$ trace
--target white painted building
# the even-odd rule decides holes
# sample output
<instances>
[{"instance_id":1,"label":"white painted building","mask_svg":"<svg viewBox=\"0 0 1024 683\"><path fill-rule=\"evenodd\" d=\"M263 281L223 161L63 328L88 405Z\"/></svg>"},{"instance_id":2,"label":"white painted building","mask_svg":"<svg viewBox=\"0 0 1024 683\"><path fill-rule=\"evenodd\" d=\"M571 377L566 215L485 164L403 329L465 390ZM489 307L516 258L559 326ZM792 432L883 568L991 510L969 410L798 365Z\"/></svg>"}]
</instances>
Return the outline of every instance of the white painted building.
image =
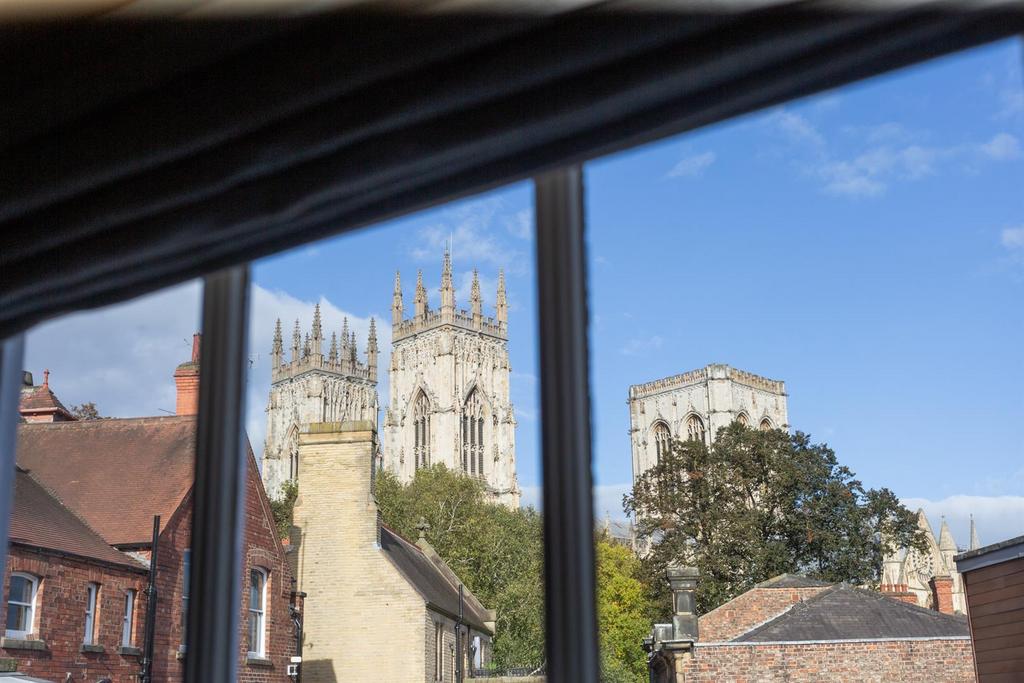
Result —
<instances>
[{"instance_id":1,"label":"white painted building","mask_svg":"<svg viewBox=\"0 0 1024 683\"><path fill-rule=\"evenodd\" d=\"M661 453L666 451L672 438L684 439L695 438L711 445L718 430L737 420L741 423L767 429L788 426L787 398L784 382L769 379L722 364L712 364L703 368L629 387L630 432L634 481L645 471L656 464Z\"/></svg>"},{"instance_id":2,"label":"white painted building","mask_svg":"<svg viewBox=\"0 0 1024 683\"><path fill-rule=\"evenodd\" d=\"M478 279L475 270L469 310L456 309L450 257L446 251L442 270L440 310L430 311L421 272L418 276L412 318L404 318L400 274L396 274L392 308L393 344L389 374L390 396L384 416L384 466L406 481L411 480L417 468L440 463L483 481L494 500L515 508L519 503L520 491L516 476L515 445L516 419L510 397L507 303L503 273L499 273L495 317L484 317Z\"/></svg>"},{"instance_id":3,"label":"white painted building","mask_svg":"<svg viewBox=\"0 0 1024 683\"><path fill-rule=\"evenodd\" d=\"M378 412L378 398L376 389L378 348L374 320L370 324L365 363L359 360L355 332L349 333L347 318L339 336L332 332L329 350L324 355L324 341L319 304L314 311L312 327L303 340L298 320L294 328L290 360L285 361L280 319L277 321L271 355L271 387L267 410L267 429L261 471L267 493L272 498L278 497L283 482L296 479L298 472L298 436L303 425L312 423L369 420L376 428Z\"/></svg>"}]
</instances>

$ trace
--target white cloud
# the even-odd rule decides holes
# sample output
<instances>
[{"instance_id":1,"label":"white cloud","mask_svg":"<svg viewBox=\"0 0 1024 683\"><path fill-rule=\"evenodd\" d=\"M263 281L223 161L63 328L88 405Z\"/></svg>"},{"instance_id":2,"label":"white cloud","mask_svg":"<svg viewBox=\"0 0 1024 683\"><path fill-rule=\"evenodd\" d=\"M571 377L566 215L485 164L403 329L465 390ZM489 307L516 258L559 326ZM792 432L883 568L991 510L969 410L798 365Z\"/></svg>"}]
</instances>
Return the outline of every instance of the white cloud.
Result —
<instances>
[{"instance_id":1,"label":"white cloud","mask_svg":"<svg viewBox=\"0 0 1024 683\"><path fill-rule=\"evenodd\" d=\"M530 209L522 209L514 215L506 218L506 227L509 233L520 239L529 239L533 233L533 211Z\"/></svg>"},{"instance_id":2,"label":"white cloud","mask_svg":"<svg viewBox=\"0 0 1024 683\"><path fill-rule=\"evenodd\" d=\"M702 175L704 171L714 163L716 159L716 154L712 151L706 151L699 154L689 156L684 158L674 165L667 173L667 177L671 178L686 177L698 177Z\"/></svg>"},{"instance_id":3,"label":"white cloud","mask_svg":"<svg viewBox=\"0 0 1024 683\"><path fill-rule=\"evenodd\" d=\"M631 338L619 351L624 355L641 355L659 349L663 345L664 339L658 335L654 335L644 338Z\"/></svg>"},{"instance_id":4,"label":"white cloud","mask_svg":"<svg viewBox=\"0 0 1024 683\"><path fill-rule=\"evenodd\" d=\"M815 147L824 147L826 143L825 138L813 124L805 117L800 114L781 108L772 113L768 118L768 122L792 141L811 145Z\"/></svg>"},{"instance_id":5,"label":"white cloud","mask_svg":"<svg viewBox=\"0 0 1024 683\"><path fill-rule=\"evenodd\" d=\"M933 526L938 527L944 516L949 526L959 547L967 547L969 543L969 533L970 515L974 516L976 526L982 545L995 543L1024 534L1024 496L988 496L955 495L936 501L923 498L906 498L901 501L912 510L923 508Z\"/></svg>"},{"instance_id":6,"label":"white cloud","mask_svg":"<svg viewBox=\"0 0 1024 683\"><path fill-rule=\"evenodd\" d=\"M1021 149L1018 139L1014 136L1008 133L1003 132L995 135L989 142L979 145L978 148L982 154L993 160L1000 161L1018 159L1021 155Z\"/></svg>"},{"instance_id":7,"label":"white cloud","mask_svg":"<svg viewBox=\"0 0 1024 683\"><path fill-rule=\"evenodd\" d=\"M1011 250L1020 249L1024 250L1024 226L1018 227L1006 228L1001 231L1001 242L1004 247Z\"/></svg>"},{"instance_id":8,"label":"white cloud","mask_svg":"<svg viewBox=\"0 0 1024 683\"><path fill-rule=\"evenodd\" d=\"M33 371L38 384L44 369L51 369L50 382L53 390L66 406L95 401L102 415L117 417L149 416L173 413L175 408L174 369L190 357L192 333L200 327L200 284L196 281L115 306L70 315L37 327L28 333L25 368ZM310 329L314 304L280 291L270 291L255 284L251 294L249 345L250 371L247 390L246 428L257 456L262 452L266 418L265 411L270 382L270 355L275 319L281 317L286 355L290 354L291 337L295 319L299 317L303 336ZM328 345L331 332L340 332L343 318L348 316L350 329L356 333L362 359L364 356L370 316L358 316L342 310L323 297L319 301ZM390 350L390 326L377 314L378 345L380 350L378 390L382 399L387 396L387 372Z\"/></svg>"},{"instance_id":9,"label":"white cloud","mask_svg":"<svg viewBox=\"0 0 1024 683\"><path fill-rule=\"evenodd\" d=\"M512 215L502 213L504 205L500 197L492 197L473 201L444 211L442 222L422 228L418 234L418 243L411 249L411 255L415 260L435 263L439 273L445 246L450 243L454 270L458 271L461 264L470 267L488 264L504 268L511 274L524 274L528 266L525 252L504 242L499 238L508 231L519 237L529 237L532 231L529 212L523 217L522 211ZM524 235L524 220L527 227Z\"/></svg>"}]
</instances>

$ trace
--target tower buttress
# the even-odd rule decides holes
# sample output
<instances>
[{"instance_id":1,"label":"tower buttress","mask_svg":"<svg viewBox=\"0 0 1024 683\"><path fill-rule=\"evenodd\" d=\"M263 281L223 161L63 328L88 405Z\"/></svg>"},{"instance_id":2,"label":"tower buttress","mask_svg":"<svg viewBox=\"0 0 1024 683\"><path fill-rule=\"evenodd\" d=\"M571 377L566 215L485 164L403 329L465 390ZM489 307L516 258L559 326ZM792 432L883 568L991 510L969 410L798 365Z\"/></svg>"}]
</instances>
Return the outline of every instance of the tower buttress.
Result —
<instances>
[{"instance_id":1,"label":"tower buttress","mask_svg":"<svg viewBox=\"0 0 1024 683\"><path fill-rule=\"evenodd\" d=\"M504 272L502 268L499 272L496 300L496 319L499 325L507 325L508 319L507 315L508 311Z\"/></svg>"},{"instance_id":2,"label":"tower buttress","mask_svg":"<svg viewBox=\"0 0 1024 683\"><path fill-rule=\"evenodd\" d=\"M414 297L415 315L416 318L423 318L428 311L426 290L423 284L422 274L422 270L419 270L417 274L417 280L415 298Z\"/></svg>"},{"instance_id":3,"label":"tower buttress","mask_svg":"<svg viewBox=\"0 0 1024 683\"><path fill-rule=\"evenodd\" d=\"M441 279L441 286L440 290L441 296L441 307L442 313L449 312L453 314L455 306L454 290L452 278L452 273L450 251L446 248L444 255Z\"/></svg>"},{"instance_id":4,"label":"tower buttress","mask_svg":"<svg viewBox=\"0 0 1024 683\"><path fill-rule=\"evenodd\" d=\"M474 324L479 328L482 318L482 303L477 269L474 268L473 275L473 279L471 289L471 307Z\"/></svg>"},{"instance_id":5,"label":"tower buttress","mask_svg":"<svg viewBox=\"0 0 1024 683\"><path fill-rule=\"evenodd\" d=\"M281 364L281 358L283 351L283 341L280 317L276 321L271 356L271 367L272 377L279 371Z\"/></svg>"},{"instance_id":6,"label":"tower buttress","mask_svg":"<svg viewBox=\"0 0 1024 683\"><path fill-rule=\"evenodd\" d=\"M403 303L400 276L400 272L396 270L394 285L392 312L392 323L394 327L398 325L402 322L403 310Z\"/></svg>"},{"instance_id":7,"label":"tower buttress","mask_svg":"<svg viewBox=\"0 0 1024 683\"><path fill-rule=\"evenodd\" d=\"M367 345L367 362L369 371L370 379L375 381L377 376L378 350L376 331L375 324L375 319L371 317Z\"/></svg>"}]
</instances>

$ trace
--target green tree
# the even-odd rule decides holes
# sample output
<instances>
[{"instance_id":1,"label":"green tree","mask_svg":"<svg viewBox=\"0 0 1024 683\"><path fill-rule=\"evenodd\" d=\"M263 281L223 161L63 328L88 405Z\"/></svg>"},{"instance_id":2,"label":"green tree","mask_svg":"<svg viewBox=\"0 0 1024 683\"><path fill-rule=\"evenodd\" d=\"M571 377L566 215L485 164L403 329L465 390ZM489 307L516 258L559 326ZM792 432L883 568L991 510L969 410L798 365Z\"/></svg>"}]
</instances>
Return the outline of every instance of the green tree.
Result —
<instances>
[{"instance_id":1,"label":"green tree","mask_svg":"<svg viewBox=\"0 0 1024 683\"><path fill-rule=\"evenodd\" d=\"M603 534L596 539L597 604L601 654L602 683L642 683L647 680L646 654L641 647L642 639L649 634L657 610L652 602L646 586L640 577L640 562L630 549L612 542Z\"/></svg>"},{"instance_id":2,"label":"green tree","mask_svg":"<svg viewBox=\"0 0 1024 683\"><path fill-rule=\"evenodd\" d=\"M97 407L94 402L87 402L82 404L72 406L70 410L71 414L79 420L86 421L90 420L107 419L100 415Z\"/></svg>"},{"instance_id":3,"label":"green tree","mask_svg":"<svg viewBox=\"0 0 1024 683\"><path fill-rule=\"evenodd\" d=\"M499 668L540 664L544 661L542 552L541 518L533 508L513 510L487 502L482 482L449 470L441 464L418 470L413 480L403 485L391 472L381 471L376 475L375 494L384 522L407 538L418 538L418 522L422 517L428 524L426 539L485 606L497 610L496 634L493 647L493 664Z\"/></svg>"},{"instance_id":4,"label":"green tree","mask_svg":"<svg viewBox=\"0 0 1024 683\"><path fill-rule=\"evenodd\" d=\"M708 611L766 579L784 572L799 572L834 582L844 581L859 585L878 584L883 554L899 546L924 548L924 538L916 524L916 517L887 489L865 489L850 469L839 464L834 452L825 444L812 444L809 435L778 430L754 430L735 423L719 432L711 449L697 441L674 441L670 453L636 480L633 490L623 498L625 509L636 516L639 536L651 539L651 549L642 562L642 574L661 608L667 611L670 603L663 570L673 560L697 566L701 574L697 592L698 610Z\"/></svg>"},{"instance_id":5,"label":"green tree","mask_svg":"<svg viewBox=\"0 0 1024 683\"><path fill-rule=\"evenodd\" d=\"M282 484L279 497L270 500L271 511L279 538L284 539L289 537L293 520L293 513L298 491L297 481L287 480Z\"/></svg>"}]
</instances>

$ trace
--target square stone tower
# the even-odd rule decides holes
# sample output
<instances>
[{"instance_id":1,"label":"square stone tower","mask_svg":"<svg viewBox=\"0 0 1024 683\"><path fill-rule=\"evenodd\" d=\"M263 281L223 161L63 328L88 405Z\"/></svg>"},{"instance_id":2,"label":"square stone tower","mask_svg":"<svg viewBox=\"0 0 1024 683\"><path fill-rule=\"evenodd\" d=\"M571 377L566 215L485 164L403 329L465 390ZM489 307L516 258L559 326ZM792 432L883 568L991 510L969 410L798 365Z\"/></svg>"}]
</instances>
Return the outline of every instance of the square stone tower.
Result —
<instances>
[{"instance_id":1,"label":"square stone tower","mask_svg":"<svg viewBox=\"0 0 1024 683\"><path fill-rule=\"evenodd\" d=\"M393 343L390 370L390 400L385 410L383 464L405 481L411 480L417 468L439 463L485 482L489 495L497 502L517 508L520 494L516 476L515 449L515 414L510 398L507 303L503 273L499 273L495 317L483 317L478 275L474 269L470 310L456 310L450 254L445 250L441 280L441 305L438 311L429 310L421 271L418 276L414 301L414 316L404 319L400 275L396 273L392 307Z\"/></svg>"},{"instance_id":2,"label":"square stone tower","mask_svg":"<svg viewBox=\"0 0 1024 683\"><path fill-rule=\"evenodd\" d=\"M347 318L340 335L340 343L336 333L332 333L329 349L326 356L319 304L314 310L312 328L303 341L298 319L295 324L291 349L291 361L284 361L281 322L277 320L271 356L271 387L267 410L267 430L261 470L266 490L271 498L279 497L281 485L287 480L295 480L298 474L299 433L304 424L366 420L376 428L379 408L376 388L378 351L375 324L371 318L365 363L359 361L355 333L349 331Z\"/></svg>"},{"instance_id":3,"label":"square stone tower","mask_svg":"<svg viewBox=\"0 0 1024 683\"><path fill-rule=\"evenodd\" d=\"M766 429L788 427L787 395L783 381L769 379L722 364L712 364L703 368L629 387L630 432L634 481L645 471L657 463L661 453L668 449L671 439L700 439L710 446L718 430L736 420L743 424Z\"/></svg>"}]
</instances>

